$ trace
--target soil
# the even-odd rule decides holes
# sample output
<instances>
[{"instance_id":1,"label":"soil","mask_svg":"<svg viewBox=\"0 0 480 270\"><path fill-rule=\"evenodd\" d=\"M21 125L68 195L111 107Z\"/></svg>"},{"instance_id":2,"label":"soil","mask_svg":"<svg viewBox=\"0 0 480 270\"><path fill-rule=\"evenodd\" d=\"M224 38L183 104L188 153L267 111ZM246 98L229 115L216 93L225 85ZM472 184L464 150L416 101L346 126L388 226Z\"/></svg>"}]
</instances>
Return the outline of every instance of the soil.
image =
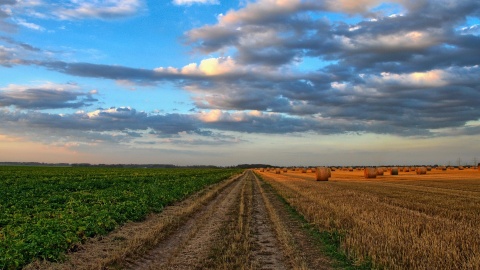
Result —
<instances>
[{"instance_id":1,"label":"soil","mask_svg":"<svg viewBox=\"0 0 480 270\"><path fill-rule=\"evenodd\" d=\"M281 269L331 269L331 263L321 252L317 244L313 243L302 226L301 222L291 216L283 203L271 187L262 182L252 171L247 171L243 174L212 186L180 203L165 208L162 213L150 216L144 222L130 223L123 226L106 236L95 238L78 247L77 251L70 253L64 263L35 262L26 268L31 269Z\"/></svg>"}]
</instances>

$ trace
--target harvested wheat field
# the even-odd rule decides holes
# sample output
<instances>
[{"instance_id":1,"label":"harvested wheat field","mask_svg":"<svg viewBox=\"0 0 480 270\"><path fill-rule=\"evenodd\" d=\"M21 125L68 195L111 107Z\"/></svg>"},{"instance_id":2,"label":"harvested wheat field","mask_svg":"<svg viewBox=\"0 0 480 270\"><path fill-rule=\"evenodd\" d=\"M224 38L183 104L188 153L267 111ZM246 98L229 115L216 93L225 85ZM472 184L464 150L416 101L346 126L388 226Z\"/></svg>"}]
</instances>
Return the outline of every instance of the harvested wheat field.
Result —
<instances>
[{"instance_id":1,"label":"harvested wheat field","mask_svg":"<svg viewBox=\"0 0 480 270\"><path fill-rule=\"evenodd\" d=\"M341 234L340 246L348 256L359 264L369 261L374 268L400 269L480 269L480 171L472 169L460 170L456 169L440 170L433 169L424 174L418 174L409 167L409 172L400 171L395 176L387 169L385 173L366 180L363 170L333 170L328 181L315 181L315 174L310 172L289 171L280 175L267 172L256 172L276 190L298 211L319 230Z\"/></svg>"}]
</instances>

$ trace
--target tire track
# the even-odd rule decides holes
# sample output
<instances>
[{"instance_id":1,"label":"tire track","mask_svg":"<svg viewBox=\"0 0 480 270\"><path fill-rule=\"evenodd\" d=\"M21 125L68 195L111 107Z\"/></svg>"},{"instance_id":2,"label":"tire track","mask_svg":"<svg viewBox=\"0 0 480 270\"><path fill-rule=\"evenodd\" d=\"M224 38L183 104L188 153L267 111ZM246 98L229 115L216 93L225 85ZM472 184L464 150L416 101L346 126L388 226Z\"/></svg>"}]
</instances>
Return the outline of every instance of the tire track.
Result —
<instances>
[{"instance_id":1,"label":"tire track","mask_svg":"<svg viewBox=\"0 0 480 270\"><path fill-rule=\"evenodd\" d=\"M144 256L129 263L126 268L131 269L236 269L281 270L290 269L329 269L329 263L324 260L318 260L323 256L318 256L318 249L314 248L298 224L289 219L284 207L271 189L266 190L262 187L262 183L252 171L247 171L243 176L226 188L194 215L181 227Z\"/></svg>"},{"instance_id":2,"label":"tire track","mask_svg":"<svg viewBox=\"0 0 480 270\"><path fill-rule=\"evenodd\" d=\"M273 221L267 209L267 203L266 199L263 195L263 191L257 178L251 171L248 174L249 179L254 187L253 190L253 206L252 229L253 245L254 249L252 253L253 265L256 266L255 269L272 269L279 270L288 269L286 261L282 247L282 243L278 240L276 224Z\"/></svg>"},{"instance_id":3,"label":"tire track","mask_svg":"<svg viewBox=\"0 0 480 270\"><path fill-rule=\"evenodd\" d=\"M236 181L220 193L215 199L211 201L196 213L182 226L140 259L135 260L128 263L127 269L136 269L140 270L147 269L193 269L202 263L208 255L210 249L209 245L214 242L218 234L217 232L226 218L226 214L233 205L235 198L239 193L243 183L245 182L245 176L242 176Z\"/></svg>"}]
</instances>

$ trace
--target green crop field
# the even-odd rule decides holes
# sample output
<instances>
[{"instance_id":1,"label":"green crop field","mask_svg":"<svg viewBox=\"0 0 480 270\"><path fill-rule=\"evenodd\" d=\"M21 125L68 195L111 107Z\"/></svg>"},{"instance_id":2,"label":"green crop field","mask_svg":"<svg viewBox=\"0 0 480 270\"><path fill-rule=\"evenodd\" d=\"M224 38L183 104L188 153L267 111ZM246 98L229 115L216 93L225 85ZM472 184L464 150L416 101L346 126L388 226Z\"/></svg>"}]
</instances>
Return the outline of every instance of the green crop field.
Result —
<instances>
[{"instance_id":1,"label":"green crop field","mask_svg":"<svg viewBox=\"0 0 480 270\"><path fill-rule=\"evenodd\" d=\"M209 185L221 181L241 171L237 169L170 169L106 168L54 167L0 167L0 269L18 269L36 259L56 261L62 260L66 251L74 249L80 243L93 236L105 234L128 221L140 221L152 212L160 212L164 207L189 195Z\"/></svg>"}]
</instances>

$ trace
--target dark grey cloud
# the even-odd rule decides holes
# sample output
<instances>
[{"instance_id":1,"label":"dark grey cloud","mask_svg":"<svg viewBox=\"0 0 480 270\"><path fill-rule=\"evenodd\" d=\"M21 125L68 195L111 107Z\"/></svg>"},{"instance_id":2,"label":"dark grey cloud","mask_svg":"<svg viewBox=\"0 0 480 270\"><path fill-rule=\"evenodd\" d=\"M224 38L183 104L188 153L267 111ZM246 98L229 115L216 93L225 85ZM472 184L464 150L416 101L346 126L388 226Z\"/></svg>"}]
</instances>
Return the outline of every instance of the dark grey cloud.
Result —
<instances>
[{"instance_id":1,"label":"dark grey cloud","mask_svg":"<svg viewBox=\"0 0 480 270\"><path fill-rule=\"evenodd\" d=\"M11 67L19 65L27 65L31 63L32 59L41 58L46 58L44 57L51 52L45 51L41 49L26 43L20 42L12 38L5 36L0 36L0 65L6 67Z\"/></svg>"},{"instance_id":2,"label":"dark grey cloud","mask_svg":"<svg viewBox=\"0 0 480 270\"><path fill-rule=\"evenodd\" d=\"M22 49L34 52L41 52L42 50L29 44L16 41L13 39L9 37L4 36L0 36L0 41L16 46L21 47Z\"/></svg>"},{"instance_id":3,"label":"dark grey cloud","mask_svg":"<svg viewBox=\"0 0 480 270\"><path fill-rule=\"evenodd\" d=\"M372 120L383 124L385 128L376 128L365 125L357 125L363 131L374 131L396 134L429 134L431 129L462 127L466 122L479 120L478 106L471 102L480 98L480 89L475 78L480 76L478 66L480 62L480 38L477 24L462 28L468 17L479 17L480 1L418 1L414 4L409 2L404 6L408 9L404 14L391 16L371 13L358 23L351 24L320 19L312 14L327 7L300 8L300 4L277 17L273 15L265 22L255 15L264 12L260 6L251 5L246 9L230 14L230 20L221 19L218 24L194 29L186 34L189 41L201 51L210 53L233 49L236 53L235 60L245 65L263 65L275 67L299 62L304 57L312 57L332 63L318 69L319 81L308 73L291 80L260 80L210 83L207 87L197 86L206 93L203 99L197 99L197 107L237 110L256 109L298 115L316 114L327 118L365 122ZM423 78L430 83L415 82L413 77L395 81L381 75L385 73L392 73L401 77L407 74L414 76L424 76L434 70L446 71L443 84L435 84L432 78ZM466 74L462 80L456 79L461 74ZM359 6L357 12L366 12ZM344 90L333 86L343 85ZM247 10L253 15L245 16Z\"/></svg>"},{"instance_id":4,"label":"dark grey cloud","mask_svg":"<svg viewBox=\"0 0 480 270\"><path fill-rule=\"evenodd\" d=\"M57 119L55 128L90 130L98 133L120 131L127 137L138 138L149 130L159 138L171 138L182 132L207 137L211 130L257 133L280 133L313 132L323 134L333 134L355 132L367 132L408 136L436 136L442 133L438 129L453 128L467 132L466 122L480 120L480 111L475 101L480 100L480 39L478 25L467 25L467 18L480 16L480 2L472 0L458 1L396 1L405 7L404 14L384 14L368 10L368 6L377 1L362 0L358 6L344 7L334 1L299 1L276 6L267 5L268 1L249 4L243 9L224 15L217 24L201 27L187 32L184 38L197 52L208 54L231 52L235 68L227 72L210 75L178 69L145 69L114 65L41 60L15 60L8 47L0 47L0 63L6 66L20 63L34 65L73 76L129 81L142 85L168 81L193 92L196 109L190 114L173 114L153 115L128 108L101 109L95 114L70 115ZM11 96L0 96L0 102L22 108L41 109L54 106L82 106L95 100L85 100L80 94L50 93L59 95L52 104L43 106L40 96L50 94L33 91L28 93L36 103L29 104ZM212 109L223 111L260 111L272 113L261 115L242 114L241 121L226 116L216 121L200 121L197 114ZM360 19L352 23L326 20L322 14L324 10L358 15ZM27 51L35 51L37 47L3 38L4 42ZM315 59L320 66L304 71L295 68L309 59ZM49 127L42 119L56 116L39 113L31 125L42 123Z\"/></svg>"},{"instance_id":5,"label":"dark grey cloud","mask_svg":"<svg viewBox=\"0 0 480 270\"><path fill-rule=\"evenodd\" d=\"M41 66L51 70L75 76L84 77L99 78L115 80L129 80L140 83L139 84L147 82L156 82L168 80L177 80L185 77L184 75L165 72L157 72L153 70L113 65L96 64L88 63L69 63L61 61L30 61L29 64ZM193 79L196 76L192 76Z\"/></svg>"},{"instance_id":6,"label":"dark grey cloud","mask_svg":"<svg viewBox=\"0 0 480 270\"><path fill-rule=\"evenodd\" d=\"M237 113L231 114L225 111L220 118L212 122L204 122L206 126L217 130L232 131L251 133L276 134L296 134L300 136L305 133L312 133L328 135L335 134L355 133L360 134L368 132L379 134L394 134L406 136L434 136L433 133L420 127L403 127L391 126L382 121L373 120L369 121L350 119L334 118L315 116L290 116L285 114L275 113Z\"/></svg>"},{"instance_id":7,"label":"dark grey cloud","mask_svg":"<svg viewBox=\"0 0 480 270\"><path fill-rule=\"evenodd\" d=\"M443 80L440 84L428 78L429 72L416 75L408 73L392 73L391 76L372 73L367 73L363 78L348 68L342 72L339 65L328 67L329 72L301 73L285 76L278 75L259 74L253 71L235 74L220 75L216 77L160 72L149 70L93 64L55 62L44 64L50 68L72 75L113 79L145 80L155 82L166 80L174 81L180 86L192 89L203 94L196 97L195 104L199 109L241 110L254 110L274 112L299 116L299 123L305 121L305 125L286 124L278 128L270 123L262 125L256 120L254 125L247 123L242 125L237 123L211 124L213 128L236 131L267 133L312 131L324 134L348 132L375 132L406 135L420 135L433 134L429 130L452 127L461 128L466 122L480 119L480 112L473 100L480 100L479 67L463 68L452 66L440 73L438 80ZM326 119L333 119L337 121L353 121L356 125L346 125L335 129L322 125L312 125L305 120L308 115L319 115ZM179 132L176 125L164 124L161 128L168 134ZM191 118L172 115L163 118L175 117L177 121L190 123ZM416 81L414 76L426 76L426 82ZM360 123L375 121L374 125ZM140 119L143 123L150 118Z\"/></svg>"},{"instance_id":8,"label":"dark grey cloud","mask_svg":"<svg viewBox=\"0 0 480 270\"><path fill-rule=\"evenodd\" d=\"M465 36L461 38L456 28L465 21L467 16L477 16L480 9L479 1L464 1L453 3L445 1L423 1L423 5L418 5L402 16L387 16L379 17L374 20L365 20L353 25L341 22L329 22L323 19L317 19L305 11L315 12L322 8L316 6L310 9L300 4L276 16L264 10L259 6L251 5L247 8L232 15L233 19L227 20L223 19L220 24L194 29L187 33L187 40L202 51L208 53L233 48L237 51L236 60L243 64L263 64L276 66L293 62L305 55L318 57L319 59L340 61L343 65L352 65L356 69L382 67L387 63L405 62L416 56L430 58L441 57L443 52L465 55L469 53L468 48L475 48L479 36ZM276 18L262 21L259 15L263 12ZM421 35L417 43L414 41L416 32ZM462 63L460 59L458 65L471 63L473 61ZM252 15L246 16L247 9ZM457 41L463 38L464 44Z\"/></svg>"},{"instance_id":9,"label":"dark grey cloud","mask_svg":"<svg viewBox=\"0 0 480 270\"><path fill-rule=\"evenodd\" d=\"M53 89L39 89L31 88L29 89L2 91L0 89L0 107L14 106L19 109L37 110L48 109L70 108L74 109L89 106L93 103L99 101L93 97L92 94L73 91L68 91Z\"/></svg>"},{"instance_id":10,"label":"dark grey cloud","mask_svg":"<svg viewBox=\"0 0 480 270\"><path fill-rule=\"evenodd\" d=\"M35 140L46 140L51 139L54 141L59 138L75 138L88 142L102 141L126 143L152 132L158 137L177 137L179 132L193 133L199 132L198 124L194 116L175 114L153 115L130 108L121 108L100 109L90 113L82 111L72 114L61 114L46 113L39 111L28 111L28 112L16 110L0 109L0 120L2 123L1 131L6 134L23 134L30 137Z\"/></svg>"}]
</instances>

